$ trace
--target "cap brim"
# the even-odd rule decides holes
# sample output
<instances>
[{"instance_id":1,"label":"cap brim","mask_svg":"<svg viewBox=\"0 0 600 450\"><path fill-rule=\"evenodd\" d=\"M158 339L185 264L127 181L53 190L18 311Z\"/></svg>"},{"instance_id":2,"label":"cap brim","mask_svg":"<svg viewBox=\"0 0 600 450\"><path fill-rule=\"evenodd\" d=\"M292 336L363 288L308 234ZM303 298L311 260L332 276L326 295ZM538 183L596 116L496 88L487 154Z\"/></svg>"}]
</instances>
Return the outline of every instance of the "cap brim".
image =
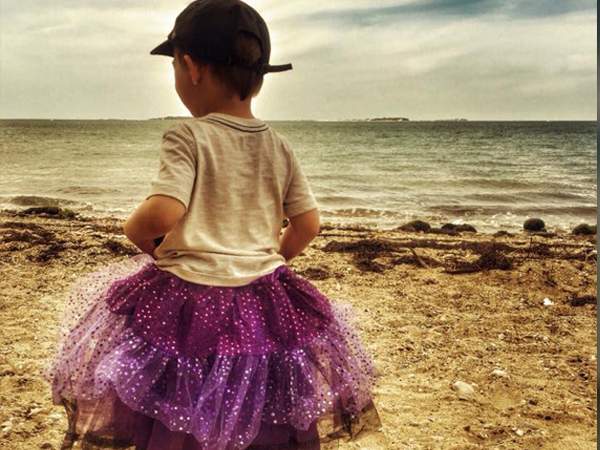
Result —
<instances>
[{"instance_id":1,"label":"cap brim","mask_svg":"<svg viewBox=\"0 0 600 450\"><path fill-rule=\"evenodd\" d=\"M166 40L155 48L149 53L152 55L162 55L174 57L174 51L172 43L168 40Z\"/></svg>"},{"instance_id":2,"label":"cap brim","mask_svg":"<svg viewBox=\"0 0 600 450\"><path fill-rule=\"evenodd\" d=\"M287 71L288 70L292 70L292 64L274 65L265 64L264 70L263 68L264 73L279 72Z\"/></svg>"}]
</instances>

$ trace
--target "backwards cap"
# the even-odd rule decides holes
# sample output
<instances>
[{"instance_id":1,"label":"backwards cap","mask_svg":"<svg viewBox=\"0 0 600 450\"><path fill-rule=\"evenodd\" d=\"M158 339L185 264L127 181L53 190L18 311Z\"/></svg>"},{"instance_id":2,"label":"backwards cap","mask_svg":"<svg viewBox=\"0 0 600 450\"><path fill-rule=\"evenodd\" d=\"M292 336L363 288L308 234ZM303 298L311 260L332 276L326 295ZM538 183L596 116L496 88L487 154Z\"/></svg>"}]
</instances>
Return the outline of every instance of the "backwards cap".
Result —
<instances>
[{"instance_id":1,"label":"backwards cap","mask_svg":"<svg viewBox=\"0 0 600 450\"><path fill-rule=\"evenodd\" d=\"M263 74L270 72L279 72L292 69L292 64L278 65L270 65L269 61L271 48L269 32L265 22L256 10L240 0L196 0L188 5L179 15L176 19L173 30L169 34L167 40L149 52L154 55L160 55L173 56L174 45L190 55L219 62L241 65L245 64L235 60L233 52L235 39L239 32L250 33L258 39L262 51L262 55L258 62L250 67Z\"/></svg>"}]
</instances>

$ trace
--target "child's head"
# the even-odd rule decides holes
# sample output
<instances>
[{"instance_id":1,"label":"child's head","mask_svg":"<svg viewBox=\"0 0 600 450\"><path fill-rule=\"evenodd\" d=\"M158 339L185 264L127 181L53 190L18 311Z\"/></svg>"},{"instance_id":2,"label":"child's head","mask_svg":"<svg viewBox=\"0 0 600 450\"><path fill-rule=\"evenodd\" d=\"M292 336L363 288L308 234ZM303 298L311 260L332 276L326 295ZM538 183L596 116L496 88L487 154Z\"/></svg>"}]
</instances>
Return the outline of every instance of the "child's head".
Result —
<instances>
[{"instance_id":1,"label":"child's head","mask_svg":"<svg viewBox=\"0 0 600 450\"><path fill-rule=\"evenodd\" d=\"M262 52L260 42L254 35L245 32L241 32L234 38L233 49L233 58L242 64L229 64L225 62L221 62L190 55L190 59L196 66L199 71L206 67L209 76L213 76L226 88L225 91L238 98L243 101L258 94L263 83L264 75L251 67L256 65L262 56ZM189 74L190 67L189 67L185 57L186 51L176 46L173 57L177 58L179 65L187 69Z\"/></svg>"},{"instance_id":2,"label":"child's head","mask_svg":"<svg viewBox=\"0 0 600 450\"><path fill-rule=\"evenodd\" d=\"M292 69L291 64L280 66L269 65L270 49L270 39L266 23L255 10L240 0L196 0L189 5L179 15L167 40L153 50L150 54L160 54L174 57L175 81L176 89L182 101L195 116L211 109L211 105L224 101L249 102L261 90L264 75L269 72L282 71Z\"/></svg>"}]
</instances>

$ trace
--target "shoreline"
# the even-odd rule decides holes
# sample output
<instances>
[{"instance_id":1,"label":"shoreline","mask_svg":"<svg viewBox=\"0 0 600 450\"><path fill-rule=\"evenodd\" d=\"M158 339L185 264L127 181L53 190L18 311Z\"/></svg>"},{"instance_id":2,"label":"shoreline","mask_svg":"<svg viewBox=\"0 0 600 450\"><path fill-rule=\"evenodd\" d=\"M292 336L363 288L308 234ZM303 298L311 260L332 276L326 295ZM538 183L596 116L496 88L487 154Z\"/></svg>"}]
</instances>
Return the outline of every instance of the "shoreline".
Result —
<instances>
[{"instance_id":1,"label":"shoreline","mask_svg":"<svg viewBox=\"0 0 600 450\"><path fill-rule=\"evenodd\" d=\"M593 234L588 231L588 236L597 233L597 223L578 221L570 230L560 226L545 227L540 230L525 230L523 226L519 231L505 227L499 227L493 231L488 230L482 231L459 218L460 223L446 222L436 226L418 218L398 225L372 226L350 221L332 221L321 218L321 229L335 229L377 232L391 232L396 230L413 231L419 231L426 234L441 234L456 235L455 228L459 233L471 231L475 234L493 236L528 234L534 234L547 237L572 235L576 228L586 226L594 230ZM18 209L10 208L0 209L0 216L28 217L42 217L64 219L71 219L89 222L124 222L127 217L120 217L114 214L98 215L88 214L83 211L62 206L48 205L41 206L23 206Z\"/></svg>"},{"instance_id":2,"label":"shoreline","mask_svg":"<svg viewBox=\"0 0 600 450\"><path fill-rule=\"evenodd\" d=\"M398 450L414 448L481 450L493 448L564 450L588 449L597 439L597 326L597 236L527 232L499 235L478 232L430 233L324 225L315 240L288 265L333 300L347 302L353 307L363 342L373 357L379 375L373 398L384 424L382 432L357 443L340 443L340 450ZM122 219L16 215L0 210L0 315L4 347L0 355L0 435L13 449L57 448L67 425L63 408L51 404L49 385L37 375L52 353L65 293L71 283L85 274L140 253L122 234ZM471 385L475 393L463 396L452 389L457 380Z\"/></svg>"}]
</instances>

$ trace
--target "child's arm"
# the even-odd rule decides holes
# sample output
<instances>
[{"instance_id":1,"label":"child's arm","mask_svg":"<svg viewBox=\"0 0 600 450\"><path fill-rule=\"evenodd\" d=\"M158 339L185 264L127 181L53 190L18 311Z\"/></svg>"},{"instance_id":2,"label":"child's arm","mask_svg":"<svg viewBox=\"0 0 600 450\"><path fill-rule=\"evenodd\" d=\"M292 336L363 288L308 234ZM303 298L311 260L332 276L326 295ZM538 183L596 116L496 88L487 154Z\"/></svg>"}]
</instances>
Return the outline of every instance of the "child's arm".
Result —
<instances>
[{"instance_id":1,"label":"child's arm","mask_svg":"<svg viewBox=\"0 0 600 450\"><path fill-rule=\"evenodd\" d=\"M319 213L317 208L311 210L293 217L289 218L289 225L285 228L283 233L280 237L280 246L279 253L283 255L287 262L302 252L319 233L320 226Z\"/></svg>"},{"instance_id":2,"label":"child's arm","mask_svg":"<svg viewBox=\"0 0 600 450\"><path fill-rule=\"evenodd\" d=\"M125 234L142 252L147 253L154 257L154 251L156 247L154 240L159 237L163 236L173 228L185 213L186 209L185 205L178 200L172 197L164 195L152 195L141 205L125 223L123 227Z\"/></svg>"}]
</instances>

